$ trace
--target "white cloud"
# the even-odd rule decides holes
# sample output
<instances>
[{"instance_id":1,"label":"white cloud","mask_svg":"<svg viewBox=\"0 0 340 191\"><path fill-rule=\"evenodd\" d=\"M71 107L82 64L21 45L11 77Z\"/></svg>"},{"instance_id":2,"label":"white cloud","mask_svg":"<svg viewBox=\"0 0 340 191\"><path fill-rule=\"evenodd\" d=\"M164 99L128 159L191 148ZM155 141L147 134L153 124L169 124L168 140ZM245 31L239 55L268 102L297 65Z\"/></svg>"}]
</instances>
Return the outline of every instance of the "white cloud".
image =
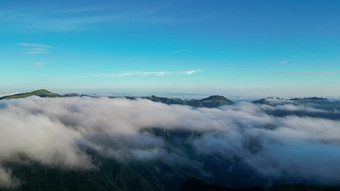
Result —
<instances>
[{"instance_id":1,"label":"white cloud","mask_svg":"<svg viewBox=\"0 0 340 191\"><path fill-rule=\"evenodd\" d=\"M282 100L281 103L286 103L284 104L272 106L270 105L261 105L261 106L264 110L271 111L277 110L292 111L301 111L308 112L327 113L327 111L322 109L317 109L309 107L308 107L301 105L294 105L289 102L290 101ZM277 103L279 103L278 101Z\"/></svg>"},{"instance_id":2,"label":"white cloud","mask_svg":"<svg viewBox=\"0 0 340 191\"><path fill-rule=\"evenodd\" d=\"M14 92L10 93L0 94L0 97L8 96L21 93L23 92Z\"/></svg>"},{"instance_id":3,"label":"white cloud","mask_svg":"<svg viewBox=\"0 0 340 191\"><path fill-rule=\"evenodd\" d=\"M91 168L93 163L83 148L90 148L105 156L124 161L156 160L161 159L169 162L182 160L189 164L195 164L194 160L183 153L180 148L172 149L167 148L167 141L148 132L141 130L150 127L156 127L169 130L186 130L198 132L202 132L201 136L193 137L190 144L198 155L207 156L214 156L215 160L230 160L236 158L248 165L263 177L269 180L283 178L289 182L297 179L311 181L316 184L320 183L325 184L338 183L340 179L340 167L338 163L340 159L340 122L336 120L293 116L277 117L267 115L260 106L249 103L242 103L217 109L200 108L196 109L186 106L161 104L142 99L136 100L82 97L45 99L36 97L23 99L0 101L0 186L9 185L17 183L8 168L3 165L5 161L12 160L17 153L21 153L33 160L43 164L57 166L61 168Z\"/></svg>"},{"instance_id":4,"label":"white cloud","mask_svg":"<svg viewBox=\"0 0 340 191\"><path fill-rule=\"evenodd\" d=\"M190 71L186 71L185 73L189 75L193 74L200 71L201 70L192 70Z\"/></svg>"},{"instance_id":5,"label":"white cloud","mask_svg":"<svg viewBox=\"0 0 340 191\"><path fill-rule=\"evenodd\" d=\"M144 72L140 71L128 72L123 73L109 74L96 74L92 76L95 77L109 77L107 78L114 77L119 77L136 76L146 76L151 75L156 76L173 75L191 75L195 73L202 71L200 70L190 70L190 71L172 72L167 71L153 72Z\"/></svg>"}]
</instances>

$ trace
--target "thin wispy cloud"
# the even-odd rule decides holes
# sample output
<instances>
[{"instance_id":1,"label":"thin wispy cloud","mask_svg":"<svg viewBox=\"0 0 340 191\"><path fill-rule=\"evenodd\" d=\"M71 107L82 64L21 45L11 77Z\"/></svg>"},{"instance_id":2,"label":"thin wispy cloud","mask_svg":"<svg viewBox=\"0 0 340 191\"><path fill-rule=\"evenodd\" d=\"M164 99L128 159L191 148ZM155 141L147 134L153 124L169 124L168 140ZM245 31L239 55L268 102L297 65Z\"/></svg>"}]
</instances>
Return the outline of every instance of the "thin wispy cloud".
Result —
<instances>
[{"instance_id":1,"label":"thin wispy cloud","mask_svg":"<svg viewBox=\"0 0 340 191\"><path fill-rule=\"evenodd\" d=\"M45 51L28 51L24 53L28 54L46 54L49 52Z\"/></svg>"},{"instance_id":2,"label":"thin wispy cloud","mask_svg":"<svg viewBox=\"0 0 340 191\"><path fill-rule=\"evenodd\" d=\"M340 75L340 72L284 72L280 73L273 73L276 75L285 75L300 76L325 76Z\"/></svg>"},{"instance_id":3,"label":"thin wispy cloud","mask_svg":"<svg viewBox=\"0 0 340 191\"><path fill-rule=\"evenodd\" d=\"M30 54L44 54L48 53L49 49L54 48L55 48L55 47L43 44L27 43L19 43L18 45L22 47L26 47L25 49L21 49L25 52L23 53Z\"/></svg>"},{"instance_id":4,"label":"thin wispy cloud","mask_svg":"<svg viewBox=\"0 0 340 191\"><path fill-rule=\"evenodd\" d=\"M24 49L22 50L26 50L39 51L44 51L48 49L45 48L27 48L29 49Z\"/></svg>"},{"instance_id":5,"label":"thin wispy cloud","mask_svg":"<svg viewBox=\"0 0 340 191\"><path fill-rule=\"evenodd\" d=\"M55 47L43 44L28 43L19 43L20 46L31 47L47 48L53 48Z\"/></svg>"},{"instance_id":6,"label":"thin wispy cloud","mask_svg":"<svg viewBox=\"0 0 340 191\"><path fill-rule=\"evenodd\" d=\"M36 62L38 63L34 63L34 65L40 67L38 66L43 66L45 64L41 62Z\"/></svg>"},{"instance_id":7,"label":"thin wispy cloud","mask_svg":"<svg viewBox=\"0 0 340 191\"><path fill-rule=\"evenodd\" d=\"M68 7L68 8L56 6L52 8L48 6L43 5L35 7L16 8L0 10L0 16L3 22L8 24L11 28L15 28L23 26L27 26L26 29L31 30L59 31L60 32L74 31L91 30L98 30L98 25L104 25L106 26L101 28L110 28L115 25L144 26L147 24L161 24L172 23L195 22L202 20L210 19L211 16L202 15L200 16L180 18L170 17L164 14L164 10L168 9L169 5L155 4L157 8L153 8L136 5L137 6L131 6L131 4L121 3L114 3L116 4L100 5L99 3L98 7L89 7L85 6L81 7Z\"/></svg>"},{"instance_id":8,"label":"thin wispy cloud","mask_svg":"<svg viewBox=\"0 0 340 191\"><path fill-rule=\"evenodd\" d=\"M114 77L120 77L137 76L157 76L174 75L191 75L195 73L202 71L200 70L191 70L187 71L171 72L168 71L152 72L135 71L131 72L120 73L104 74L96 74L92 76L94 77L109 77L107 78Z\"/></svg>"},{"instance_id":9,"label":"thin wispy cloud","mask_svg":"<svg viewBox=\"0 0 340 191\"><path fill-rule=\"evenodd\" d=\"M114 17L111 15L107 15L101 14L110 9L110 6L102 7L72 7L66 8L64 7L40 5L35 7L29 6L20 8L4 9L0 9L0 16L2 19L2 23L7 23L10 28L18 29L22 26L26 26L24 30L65 31L76 31L88 29L95 29L98 27L92 27L92 25L102 23L102 24L112 22L118 20L123 16L121 15L115 14ZM28 45L31 43L22 43ZM112 11L115 13L118 11Z\"/></svg>"}]
</instances>

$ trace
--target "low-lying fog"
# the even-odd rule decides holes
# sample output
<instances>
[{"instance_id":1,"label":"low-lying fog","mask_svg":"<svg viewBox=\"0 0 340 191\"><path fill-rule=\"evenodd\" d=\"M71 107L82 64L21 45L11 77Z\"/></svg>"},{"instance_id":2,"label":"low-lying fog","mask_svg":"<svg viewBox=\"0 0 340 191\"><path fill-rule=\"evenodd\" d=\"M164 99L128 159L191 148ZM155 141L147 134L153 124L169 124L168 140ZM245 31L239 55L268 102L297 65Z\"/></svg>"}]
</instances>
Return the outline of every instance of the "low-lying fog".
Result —
<instances>
[{"instance_id":1,"label":"low-lying fog","mask_svg":"<svg viewBox=\"0 0 340 191\"><path fill-rule=\"evenodd\" d=\"M8 186L17 184L21 181L11 175L11 170L3 164L8 161L23 162L16 155L23 154L32 160L48 165L70 169L95 169L90 157L86 154L85 150L90 149L94 150L106 157L111 157L121 161L130 162L148 160L165 160L170 163L179 161L183 164L195 166L195 161L181 149L169 149L167 141L143 129L150 128L157 128L173 130L184 130L202 132L202 136L194 137L189 143L197 155L216 156L221 160L227 160L237 158L268 180L273 179L289 179L293 184L295 180L304 180L318 184L332 184L340 182L340 121L317 117L290 115L275 117L269 113L276 110L299 111L326 113L330 111L309 107L286 104L275 107L242 102L235 105L215 109L199 108L194 108L186 106L161 104L142 99L136 100L80 97L72 98L59 98L47 99L35 97L23 99L0 101L0 186ZM202 174L210 174L202 169Z\"/></svg>"}]
</instances>

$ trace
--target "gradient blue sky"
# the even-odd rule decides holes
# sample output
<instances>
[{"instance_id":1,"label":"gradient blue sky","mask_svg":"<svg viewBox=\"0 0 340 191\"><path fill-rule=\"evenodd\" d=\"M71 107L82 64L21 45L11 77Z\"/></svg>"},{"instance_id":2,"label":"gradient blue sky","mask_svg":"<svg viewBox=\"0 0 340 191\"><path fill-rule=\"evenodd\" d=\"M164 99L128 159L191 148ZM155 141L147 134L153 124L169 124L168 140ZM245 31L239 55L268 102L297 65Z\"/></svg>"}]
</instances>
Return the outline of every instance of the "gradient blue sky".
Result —
<instances>
[{"instance_id":1,"label":"gradient blue sky","mask_svg":"<svg viewBox=\"0 0 340 191\"><path fill-rule=\"evenodd\" d=\"M68 0L49 1L41 0L0 0L0 63L1 69L0 82L1 92L33 90L43 88L59 92L79 91L96 92L135 92L143 94L151 93L193 93L256 96L340 96L340 0L219 0L210 1L192 0L164 1L160 0L150 1L105 1L84 0L80 1Z\"/></svg>"}]
</instances>

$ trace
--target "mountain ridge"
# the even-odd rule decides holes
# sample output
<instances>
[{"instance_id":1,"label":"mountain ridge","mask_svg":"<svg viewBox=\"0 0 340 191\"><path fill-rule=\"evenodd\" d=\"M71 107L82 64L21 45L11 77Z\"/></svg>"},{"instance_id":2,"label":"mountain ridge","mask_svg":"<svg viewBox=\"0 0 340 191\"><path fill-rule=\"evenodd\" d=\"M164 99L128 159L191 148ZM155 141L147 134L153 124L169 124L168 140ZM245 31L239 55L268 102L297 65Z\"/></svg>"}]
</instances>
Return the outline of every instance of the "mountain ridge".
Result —
<instances>
[{"instance_id":1,"label":"mountain ridge","mask_svg":"<svg viewBox=\"0 0 340 191\"><path fill-rule=\"evenodd\" d=\"M201 99L191 99L189 100L177 98L160 97L153 95L151 96L138 97L128 96L124 96L123 98L134 100L138 98L146 99L150 100L154 102L160 102L169 105L174 105L172 104L181 105L186 105L194 107L216 108L217 107L234 104L234 102L228 99L223 96L217 95L212 95L208 97ZM73 93L69 93L62 95L55 93L53 93L49 91L44 89L39 89L41 90L37 90L30 92L16 94L0 97L0 100L13 99L17 99L24 98L32 96L36 96L44 98L68 97L80 97L85 96L94 97L88 95ZM119 98L121 97L109 96L107 97L112 98Z\"/></svg>"}]
</instances>

